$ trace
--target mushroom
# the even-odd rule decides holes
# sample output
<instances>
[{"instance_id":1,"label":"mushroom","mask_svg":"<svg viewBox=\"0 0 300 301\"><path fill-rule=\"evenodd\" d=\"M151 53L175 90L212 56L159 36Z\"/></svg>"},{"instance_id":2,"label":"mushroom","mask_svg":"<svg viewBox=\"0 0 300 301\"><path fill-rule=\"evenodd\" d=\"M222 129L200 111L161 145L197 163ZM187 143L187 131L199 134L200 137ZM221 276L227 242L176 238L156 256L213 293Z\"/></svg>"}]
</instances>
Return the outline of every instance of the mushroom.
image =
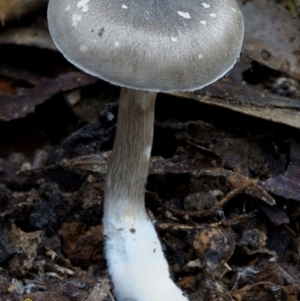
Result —
<instances>
[{"instance_id":1,"label":"mushroom","mask_svg":"<svg viewBox=\"0 0 300 301\"><path fill-rule=\"evenodd\" d=\"M182 291L171 280L168 268L157 233L145 210L144 197L153 137L154 110L156 93L161 91L190 90L199 89L217 80L228 72L235 63L240 53L244 31L243 18L235 0L187 0L116 0L112 1L96 0L50 0L48 11L48 19L50 32L57 47L69 61L82 70L121 87L116 135L105 182L104 221L105 247L108 270L114 285L114 293L118 301L187 301Z\"/></svg>"}]
</instances>

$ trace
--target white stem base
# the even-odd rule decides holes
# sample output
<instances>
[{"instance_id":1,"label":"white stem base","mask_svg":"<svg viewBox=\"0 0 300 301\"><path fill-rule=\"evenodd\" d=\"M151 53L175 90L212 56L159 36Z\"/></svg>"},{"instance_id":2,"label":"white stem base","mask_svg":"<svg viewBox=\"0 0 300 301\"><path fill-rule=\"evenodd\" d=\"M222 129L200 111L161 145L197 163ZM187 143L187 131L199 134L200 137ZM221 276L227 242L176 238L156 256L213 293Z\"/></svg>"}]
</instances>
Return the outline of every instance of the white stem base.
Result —
<instances>
[{"instance_id":1,"label":"white stem base","mask_svg":"<svg viewBox=\"0 0 300 301\"><path fill-rule=\"evenodd\" d=\"M143 217L140 215L138 219L133 219L129 217L127 222L123 220L122 225L117 221L111 221L104 220L106 241L106 256L108 267L114 286L114 293L118 301L188 301L181 290L177 287L171 279L169 274L168 265L163 253L161 245L153 225L145 213Z\"/></svg>"}]
</instances>

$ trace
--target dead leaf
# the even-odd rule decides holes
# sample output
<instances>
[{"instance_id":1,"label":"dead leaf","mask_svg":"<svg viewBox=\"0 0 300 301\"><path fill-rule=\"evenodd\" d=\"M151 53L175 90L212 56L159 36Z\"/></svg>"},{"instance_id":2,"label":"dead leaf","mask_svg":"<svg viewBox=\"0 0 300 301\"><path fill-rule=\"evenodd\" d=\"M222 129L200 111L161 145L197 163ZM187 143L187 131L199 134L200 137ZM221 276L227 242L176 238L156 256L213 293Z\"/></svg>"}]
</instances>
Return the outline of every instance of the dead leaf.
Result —
<instances>
[{"instance_id":1,"label":"dead leaf","mask_svg":"<svg viewBox=\"0 0 300 301\"><path fill-rule=\"evenodd\" d=\"M269 179L261 184L265 189L276 196L280 196L288 200L300 201L300 162L291 162L288 167L287 171L284 174L274 178Z\"/></svg>"},{"instance_id":2,"label":"dead leaf","mask_svg":"<svg viewBox=\"0 0 300 301\"><path fill-rule=\"evenodd\" d=\"M300 78L300 38L299 34L300 18L293 18L289 12L282 6L266 0L257 0L247 1L239 0L244 4L240 5L244 17L245 25L245 35L243 51L247 56L260 63L271 68L285 73L299 80Z\"/></svg>"},{"instance_id":3,"label":"dead leaf","mask_svg":"<svg viewBox=\"0 0 300 301\"><path fill-rule=\"evenodd\" d=\"M86 261L95 258L96 253L99 248L97 244L101 243L103 238L102 233L103 226L101 225L93 227L90 229L86 229L86 225L82 223L64 223L60 229L59 233L62 237L62 243L63 249L68 258L72 260L82 260Z\"/></svg>"},{"instance_id":4,"label":"dead leaf","mask_svg":"<svg viewBox=\"0 0 300 301\"><path fill-rule=\"evenodd\" d=\"M57 50L52 40L48 31L41 28L29 27L27 28L17 28L9 29L5 31L0 33L0 44L10 44L30 46L48 49L51 50Z\"/></svg>"},{"instance_id":5,"label":"dead leaf","mask_svg":"<svg viewBox=\"0 0 300 301\"><path fill-rule=\"evenodd\" d=\"M16 227L14 223L11 224L11 229L5 229L4 234L9 244L14 248L17 253L8 263L8 269L10 273L14 273L18 275L25 273L32 268L33 262L37 255L38 248L40 243L42 239L43 231L28 232L23 232L20 228Z\"/></svg>"},{"instance_id":6,"label":"dead leaf","mask_svg":"<svg viewBox=\"0 0 300 301\"><path fill-rule=\"evenodd\" d=\"M0 121L6 121L24 117L30 113L34 112L35 107L60 92L70 90L79 87L89 85L94 83L98 80L91 76L81 72L70 72L53 79L43 77L39 79L34 77L33 77L31 81L35 83L35 87L31 88L24 89L16 95L10 96L0 96ZM30 83L30 74L27 79Z\"/></svg>"},{"instance_id":7,"label":"dead leaf","mask_svg":"<svg viewBox=\"0 0 300 301\"><path fill-rule=\"evenodd\" d=\"M229 83L224 80L220 80L199 91L191 92L179 92L171 93L172 95L187 98L194 99L202 103L229 109L240 113L266 120L290 126L295 128L300 129L300 116L299 112L300 108L300 102L296 99L280 96L258 88L248 85L241 85Z\"/></svg>"},{"instance_id":8,"label":"dead leaf","mask_svg":"<svg viewBox=\"0 0 300 301\"><path fill-rule=\"evenodd\" d=\"M24 15L29 13L37 9L46 4L48 0L0 0L0 20L4 26L6 21L11 20L18 19Z\"/></svg>"}]
</instances>

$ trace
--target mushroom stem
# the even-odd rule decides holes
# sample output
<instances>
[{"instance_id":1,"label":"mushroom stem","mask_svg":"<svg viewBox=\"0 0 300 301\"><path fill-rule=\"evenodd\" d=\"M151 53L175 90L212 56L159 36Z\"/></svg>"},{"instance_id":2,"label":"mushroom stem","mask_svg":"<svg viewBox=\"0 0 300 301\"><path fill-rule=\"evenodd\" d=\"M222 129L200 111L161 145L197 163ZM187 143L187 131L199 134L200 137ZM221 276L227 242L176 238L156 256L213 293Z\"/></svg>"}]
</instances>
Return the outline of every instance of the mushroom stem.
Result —
<instances>
[{"instance_id":1,"label":"mushroom stem","mask_svg":"<svg viewBox=\"0 0 300 301\"><path fill-rule=\"evenodd\" d=\"M147 178L153 137L154 117L154 112L156 93L122 88L120 98L118 116L117 131L105 183L105 192L104 215L103 219L106 242L105 248L108 267L114 286L114 292L118 301L169 301L187 301L183 294L170 278L168 267L156 232L152 223L147 216L144 203L145 186Z\"/></svg>"},{"instance_id":2,"label":"mushroom stem","mask_svg":"<svg viewBox=\"0 0 300 301\"><path fill-rule=\"evenodd\" d=\"M117 128L113 149L106 177L105 188L105 216L115 219L117 223L122 223L124 219L126 220L131 216L135 218L141 215L145 217L144 199L145 191L145 185L148 173L150 156L152 146L154 122L154 113L156 93L122 88L120 96L118 115Z\"/></svg>"}]
</instances>

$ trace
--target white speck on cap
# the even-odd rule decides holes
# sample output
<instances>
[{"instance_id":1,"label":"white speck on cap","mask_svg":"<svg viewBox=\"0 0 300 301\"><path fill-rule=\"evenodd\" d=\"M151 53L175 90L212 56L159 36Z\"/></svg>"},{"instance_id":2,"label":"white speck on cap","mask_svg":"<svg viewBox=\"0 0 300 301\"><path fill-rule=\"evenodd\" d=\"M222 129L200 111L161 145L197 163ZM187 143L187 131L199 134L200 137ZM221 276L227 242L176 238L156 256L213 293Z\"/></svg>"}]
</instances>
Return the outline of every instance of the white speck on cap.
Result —
<instances>
[{"instance_id":1,"label":"white speck on cap","mask_svg":"<svg viewBox=\"0 0 300 301\"><path fill-rule=\"evenodd\" d=\"M71 6L69 5L68 5L65 10L68 11L70 10Z\"/></svg>"},{"instance_id":2,"label":"white speck on cap","mask_svg":"<svg viewBox=\"0 0 300 301\"><path fill-rule=\"evenodd\" d=\"M81 0L77 3L77 7L80 8L82 8L83 13L84 12L88 12L89 8L87 4L88 4L90 0Z\"/></svg>"},{"instance_id":3,"label":"white speck on cap","mask_svg":"<svg viewBox=\"0 0 300 301\"><path fill-rule=\"evenodd\" d=\"M72 16L72 26L76 27L79 21L81 21L82 17L82 16L76 13L75 12Z\"/></svg>"},{"instance_id":4,"label":"white speck on cap","mask_svg":"<svg viewBox=\"0 0 300 301\"><path fill-rule=\"evenodd\" d=\"M205 3L201 3L201 5L205 8L209 8L211 6L209 4Z\"/></svg>"},{"instance_id":5,"label":"white speck on cap","mask_svg":"<svg viewBox=\"0 0 300 301\"><path fill-rule=\"evenodd\" d=\"M116 0L112 1L100 0L50 0L48 7L48 20L50 32L57 47L69 61L86 72L117 85L140 90L157 91L181 91L199 89L217 80L229 71L236 61L241 49L244 30L243 18L236 0L191 0L187 1L177 0L168 1L146 0ZM82 50L82 45L87 46L87 53ZM72 6L69 12L65 10L68 5Z\"/></svg>"},{"instance_id":6,"label":"white speck on cap","mask_svg":"<svg viewBox=\"0 0 300 301\"><path fill-rule=\"evenodd\" d=\"M189 13L190 12L187 12L177 11L178 15L186 19L190 19L191 17Z\"/></svg>"},{"instance_id":7,"label":"white speck on cap","mask_svg":"<svg viewBox=\"0 0 300 301\"><path fill-rule=\"evenodd\" d=\"M121 6L123 9L128 9L128 6L124 4Z\"/></svg>"},{"instance_id":8,"label":"white speck on cap","mask_svg":"<svg viewBox=\"0 0 300 301\"><path fill-rule=\"evenodd\" d=\"M88 48L86 45L80 45L80 51L85 52L89 49Z\"/></svg>"}]
</instances>

